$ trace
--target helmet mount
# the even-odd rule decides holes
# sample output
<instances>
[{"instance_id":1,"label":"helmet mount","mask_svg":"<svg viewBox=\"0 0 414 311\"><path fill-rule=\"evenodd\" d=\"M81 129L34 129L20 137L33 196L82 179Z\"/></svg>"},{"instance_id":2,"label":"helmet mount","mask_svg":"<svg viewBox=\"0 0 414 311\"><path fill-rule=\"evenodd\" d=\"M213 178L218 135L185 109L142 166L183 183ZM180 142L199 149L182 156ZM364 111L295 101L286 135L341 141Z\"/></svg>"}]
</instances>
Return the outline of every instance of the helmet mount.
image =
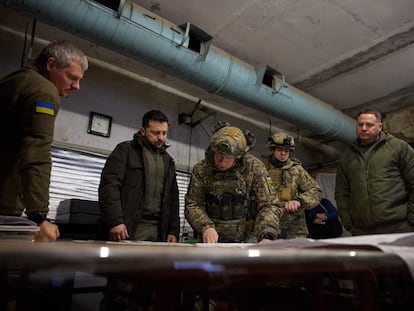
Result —
<instances>
[{"instance_id":1,"label":"helmet mount","mask_svg":"<svg viewBox=\"0 0 414 311\"><path fill-rule=\"evenodd\" d=\"M231 126L229 122L218 121L213 128L213 135L211 139L210 146L211 150L222 154L226 156L231 157L238 159L242 157L247 151L251 150L254 146L256 141L254 136L251 132L247 130L243 131L237 127Z\"/></svg>"},{"instance_id":2,"label":"helmet mount","mask_svg":"<svg viewBox=\"0 0 414 311\"><path fill-rule=\"evenodd\" d=\"M293 136L286 134L288 133L281 132L277 132L268 138L266 146L269 148L281 147L290 149L293 151L295 148L295 142Z\"/></svg>"}]
</instances>

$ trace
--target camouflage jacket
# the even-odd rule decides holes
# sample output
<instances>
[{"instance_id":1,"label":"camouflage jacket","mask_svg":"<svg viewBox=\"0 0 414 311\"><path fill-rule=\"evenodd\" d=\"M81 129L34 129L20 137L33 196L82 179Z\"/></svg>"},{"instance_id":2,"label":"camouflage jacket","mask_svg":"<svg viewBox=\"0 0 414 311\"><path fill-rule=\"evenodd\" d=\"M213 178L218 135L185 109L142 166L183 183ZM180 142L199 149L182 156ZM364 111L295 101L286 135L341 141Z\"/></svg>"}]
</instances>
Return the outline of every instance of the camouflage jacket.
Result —
<instances>
[{"instance_id":1,"label":"camouflage jacket","mask_svg":"<svg viewBox=\"0 0 414 311\"><path fill-rule=\"evenodd\" d=\"M306 237L308 233L304 211L305 210L311 209L318 205L322 197L322 192L320 186L315 180L303 167L298 159L294 158L289 158L283 166L279 168L275 167L271 162L271 160L266 160L265 165L272 179L273 184L280 200L284 202L292 200L297 200L301 202L301 207L299 211L295 213L285 213L281 220L281 238L287 238Z\"/></svg>"},{"instance_id":2,"label":"camouflage jacket","mask_svg":"<svg viewBox=\"0 0 414 311\"><path fill-rule=\"evenodd\" d=\"M248 221L250 217L254 217L254 231L258 240L261 240L261 235L268 232L277 236L279 229L279 219L283 213L282 210L276 207L278 201L277 197L271 193L272 189L269 185L268 180L268 174L262 162L258 159L250 154L245 154L230 170L223 172L214 169L214 165L212 160L205 159L194 166L190 183L185 199L185 217L195 231L202 234L208 228L215 228L220 236L221 232L217 229L218 221L209 214L209 196L214 195L214 188L211 187L211 181L221 176L232 174L241 176L246 190L246 202L243 220ZM249 204L253 199L256 204ZM252 212L252 207L256 210ZM226 208L223 205L221 209Z\"/></svg>"}]
</instances>

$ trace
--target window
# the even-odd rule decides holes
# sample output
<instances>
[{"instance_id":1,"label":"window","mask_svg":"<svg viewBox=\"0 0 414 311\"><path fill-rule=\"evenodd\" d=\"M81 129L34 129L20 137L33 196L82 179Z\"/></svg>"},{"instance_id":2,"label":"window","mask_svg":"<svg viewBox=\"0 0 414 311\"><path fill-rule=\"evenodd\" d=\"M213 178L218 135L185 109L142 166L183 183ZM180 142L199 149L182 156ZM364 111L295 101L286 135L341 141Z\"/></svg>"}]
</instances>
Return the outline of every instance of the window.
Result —
<instances>
[{"instance_id":1,"label":"window","mask_svg":"<svg viewBox=\"0 0 414 311\"><path fill-rule=\"evenodd\" d=\"M59 204L62 200L69 199L82 199L96 201L98 200L98 190L101 172L107 157L97 154L68 149L54 146L52 149L52 164L49 205L49 212L48 217L52 219L56 219L56 211ZM184 197L186 193L190 178L190 174L186 172L177 171L177 180L179 191L181 228L180 232L180 240L182 240L182 235L192 237L192 229L185 219L184 214Z\"/></svg>"}]
</instances>

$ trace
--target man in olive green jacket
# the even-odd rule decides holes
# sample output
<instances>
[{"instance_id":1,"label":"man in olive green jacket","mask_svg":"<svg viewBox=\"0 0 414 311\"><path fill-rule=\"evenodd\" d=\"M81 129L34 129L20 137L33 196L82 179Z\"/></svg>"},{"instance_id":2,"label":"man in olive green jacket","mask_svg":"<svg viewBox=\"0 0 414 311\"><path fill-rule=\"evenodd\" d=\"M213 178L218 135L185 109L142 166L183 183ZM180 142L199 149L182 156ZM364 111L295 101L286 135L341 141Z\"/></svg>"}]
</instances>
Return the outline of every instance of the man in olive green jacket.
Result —
<instances>
[{"instance_id":1,"label":"man in olive green jacket","mask_svg":"<svg viewBox=\"0 0 414 311\"><path fill-rule=\"evenodd\" d=\"M122 142L117 145L108 158L103 169L99 189L99 204L101 211L100 232L98 232L98 239L114 241L130 240L177 243L179 238L180 225L179 210L179 192L176 177L175 161L166 151L168 146L166 143L169 126L167 115L158 110L152 110L144 114L142 121L142 127L134 135L132 140ZM153 295L150 291L137 284L121 277L109 276L101 304L100 310L146 310L151 309ZM158 295L156 299L164 299Z\"/></svg>"},{"instance_id":2,"label":"man in olive green jacket","mask_svg":"<svg viewBox=\"0 0 414 311\"><path fill-rule=\"evenodd\" d=\"M46 220L48 210L49 190L51 167L51 145L53 140L55 119L59 110L60 102L59 96L67 97L71 92L80 89L80 81L88 67L88 62L84 54L78 48L67 42L60 41L51 43L42 50L32 66L23 69L9 75L0 80L0 102L2 109L2 122L0 122L0 138L3 150L0 154L0 215L13 216L21 216L24 210L28 217L39 225L40 230L36 237L38 241L55 241L59 236L59 231L57 227Z\"/></svg>"},{"instance_id":3,"label":"man in olive green jacket","mask_svg":"<svg viewBox=\"0 0 414 311\"><path fill-rule=\"evenodd\" d=\"M357 120L357 128L358 140L353 143L340 161L337 168L335 197L339 213L344 226L353 235L410 232L414 231L414 150L409 144L382 131L382 121L381 114L374 110L367 110L360 113Z\"/></svg>"},{"instance_id":4,"label":"man in olive green jacket","mask_svg":"<svg viewBox=\"0 0 414 311\"><path fill-rule=\"evenodd\" d=\"M179 210L179 194L176 176L175 162L172 157L168 154L166 142L169 124L167 116L159 110L151 110L144 115L141 129L134 135L133 140L122 142L118 144L106 161L102 174L99 189L99 203L101 211L101 226L98 238L112 241L131 240L171 242L176 243L179 238L180 225Z\"/></svg>"}]
</instances>

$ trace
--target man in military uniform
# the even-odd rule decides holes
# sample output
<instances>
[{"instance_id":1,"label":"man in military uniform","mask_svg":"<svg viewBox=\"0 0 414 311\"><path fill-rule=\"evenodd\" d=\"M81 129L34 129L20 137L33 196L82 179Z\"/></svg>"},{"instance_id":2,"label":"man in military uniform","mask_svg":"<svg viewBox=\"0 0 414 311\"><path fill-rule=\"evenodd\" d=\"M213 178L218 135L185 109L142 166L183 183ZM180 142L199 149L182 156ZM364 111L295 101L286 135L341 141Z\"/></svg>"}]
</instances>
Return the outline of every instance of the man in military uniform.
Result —
<instances>
[{"instance_id":1,"label":"man in military uniform","mask_svg":"<svg viewBox=\"0 0 414 311\"><path fill-rule=\"evenodd\" d=\"M304 210L313 208L318 205L322 198L322 191L318 184L303 167L298 159L291 157L291 153L295 150L295 143L293 137L283 132L277 132L268 138L267 146L271 154L265 165L272 179L272 181L282 205L284 212L280 222L280 233L279 237L283 239L302 238L307 238L308 232Z\"/></svg>"},{"instance_id":2,"label":"man in military uniform","mask_svg":"<svg viewBox=\"0 0 414 311\"><path fill-rule=\"evenodd\" d=\"M231 126L227 123L221 123L216 127L206 152L206 158L194 166L188 190L185 199L185 217L192 227L200 236L201 241L205 243L230 242L246 242L249 233L246 229L249 215L254 215L254 228L257 241L263 242L275 239L279 231L279 219L283 211L276 207L277 199L271 192L272 188L268 185L269 177L263 163L258 159L247 152L254 146L254 137L250 133L241 131L239 128ZM257 211L252 213L249 209L251 200L255 200L257 204Z\"/></svg>"},{"instance_id":3,"label":"man in military uniform","mask_svg":"<svg viewBox=\"0 0 414 311\"><path fill-rule=\"evenodd\" d=\"M51 170L51 144L53 139L55 118L59 110L60 102L59 96L67 97L71 92L80 89L80 81L88 67L88 62L83 52L68 42L53 42L43 49L31 67L24 68L7 76L0 80L0 102L2 106L2 121L0 125L0 138L3 144L3 150L0 154L0 215L15 216L21 216L24 210L28 217L39 225L40 230L35 240L48 241L56 240L59 236L59 231L57 227L46 220L48 209L50 176Z\"/></svg>"}]
</instances>

